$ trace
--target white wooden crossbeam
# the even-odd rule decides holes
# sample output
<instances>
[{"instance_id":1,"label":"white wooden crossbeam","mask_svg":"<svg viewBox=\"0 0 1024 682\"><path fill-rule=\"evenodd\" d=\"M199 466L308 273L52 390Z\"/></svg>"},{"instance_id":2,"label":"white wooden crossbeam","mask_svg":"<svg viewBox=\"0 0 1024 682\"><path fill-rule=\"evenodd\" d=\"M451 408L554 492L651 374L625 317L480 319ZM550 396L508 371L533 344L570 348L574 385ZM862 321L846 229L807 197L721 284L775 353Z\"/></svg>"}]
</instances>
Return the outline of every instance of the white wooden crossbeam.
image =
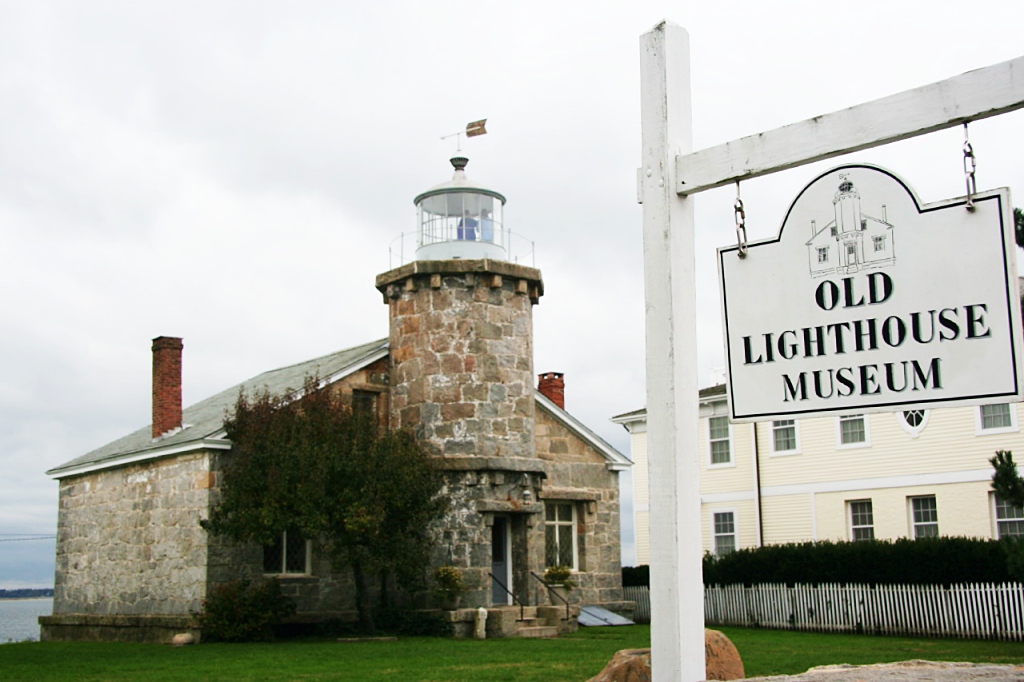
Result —
<instances>
[{"instance_id":1,"label":"white wooden crossbeam","mask_svg":"<svg viewBox=\"0 0 1024 682\"><path fill-rule=\"evenodd\" d=\"M676 156L676 190L679 195L687 195L860 150L874 147L1024 108L1024 56L921 87L706 149Z\"/></svg>"}]
</instances>

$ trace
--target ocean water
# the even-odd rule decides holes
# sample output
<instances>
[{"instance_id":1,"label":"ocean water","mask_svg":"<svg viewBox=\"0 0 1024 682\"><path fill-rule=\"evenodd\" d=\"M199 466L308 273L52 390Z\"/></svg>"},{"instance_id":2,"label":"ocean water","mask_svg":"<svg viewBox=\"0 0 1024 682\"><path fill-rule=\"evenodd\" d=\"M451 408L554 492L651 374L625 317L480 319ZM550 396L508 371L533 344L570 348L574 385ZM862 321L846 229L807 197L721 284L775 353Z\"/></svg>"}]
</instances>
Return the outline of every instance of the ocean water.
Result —
<instances>
[{"instance_id":1,"label":"ocean water","mask_svg":"<svg viewBox=\"0 0 1024 682\"><path fill-rule=\"evenodd\" d=\"M53 598L0 600L0 645L11 642L19 642L28 640L39 641L40 628L37 620L39 616L52 614L53 604Z\"/></svg>"}]
</instances>

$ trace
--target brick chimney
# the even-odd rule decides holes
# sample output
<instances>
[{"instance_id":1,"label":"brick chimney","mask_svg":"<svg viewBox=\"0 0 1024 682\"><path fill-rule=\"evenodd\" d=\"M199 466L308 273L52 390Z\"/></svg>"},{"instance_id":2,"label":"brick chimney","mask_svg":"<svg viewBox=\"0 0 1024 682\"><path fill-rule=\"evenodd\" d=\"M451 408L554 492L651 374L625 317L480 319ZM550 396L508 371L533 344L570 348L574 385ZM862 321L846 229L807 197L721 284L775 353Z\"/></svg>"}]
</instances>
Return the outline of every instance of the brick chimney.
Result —
<instances>
[{"instance_id":1,"label":"brick chimney","mask_svg":"<svg viewBox=\"0 0 1024 682\"><path fill-rule=\"evenodd\" d=\"M565 408L563 373L553 372L539 374L538 389L542 394L553 402L559 407L563 409Z\"/></svg>"},{"instance_id":2,"label":"brick chimney","mask_svg":"<svg viewBox=\"0 0 1024 682\"><path fill-rule=\"evenodd\" d=\"M153 339L152 422L152 437L156 438L182 425L182 353L183 343L181 338L161 336Z\"/></svg>"}]
</instances>

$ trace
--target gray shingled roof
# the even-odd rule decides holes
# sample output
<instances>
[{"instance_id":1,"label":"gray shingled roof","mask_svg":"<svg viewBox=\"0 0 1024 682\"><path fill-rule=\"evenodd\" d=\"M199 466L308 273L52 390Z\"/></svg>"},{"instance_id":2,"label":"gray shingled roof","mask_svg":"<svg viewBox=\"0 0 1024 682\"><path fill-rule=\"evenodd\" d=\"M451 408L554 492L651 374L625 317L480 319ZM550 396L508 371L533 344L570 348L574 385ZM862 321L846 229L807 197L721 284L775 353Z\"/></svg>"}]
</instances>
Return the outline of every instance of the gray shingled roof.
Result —
<instances>
[{"instance_id":1,"label":"gray shingled roof","mask_svg":"<svg viewBox=\"0 0 1024 682\"><path fill-rule=\"evenodd\" d=\"M386 355L388 346L386 338L304 362L266 372L217 394L185 409L182 414L185 428L158 439L152 438L150 425L48 471L48 475L57 478L87 470L176 453L203 446L211 441L223 438L223 423L226 412L233 407L241 390L248 392L265 388L276 394L301 389L306 376L318 376L326 380L336 380ZM220 448L228 447L227 441L221 441Z\"/></svg>"},{"instance_id":2,"label":"gray shingled roof","mask_svg":"<svg viewBox=\"0 0 1024 682\"><path fill-rule=\"evenodd\" d=\"M302 388L306 376L318 376L322 379L333 382L387 355L389 341L382 339L301 363L266 372L193 405L183 411L184 428L157 439L152 438L150 425L48 471L51 477L60 478L102 468L114 467L132 462L151 459L197 449L228 449L231 442L224 440L223 423L225 415L234 405L241 389L247 393L265 388L278 395ZM534 391L538 402L567 427L592 444L608 460L610 468L621 469L632 465L629 459L539 392Z\"/></svg>"}]
</instances>

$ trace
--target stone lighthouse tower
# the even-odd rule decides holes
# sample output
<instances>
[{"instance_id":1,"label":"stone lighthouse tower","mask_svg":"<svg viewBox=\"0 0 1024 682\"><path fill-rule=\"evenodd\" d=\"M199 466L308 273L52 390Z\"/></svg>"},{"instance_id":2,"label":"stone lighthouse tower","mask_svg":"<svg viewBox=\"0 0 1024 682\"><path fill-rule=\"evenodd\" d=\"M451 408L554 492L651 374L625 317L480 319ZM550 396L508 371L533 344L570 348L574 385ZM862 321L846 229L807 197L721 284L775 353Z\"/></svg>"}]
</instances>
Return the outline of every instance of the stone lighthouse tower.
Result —
<instances>
[{"instance_id":1,"label":"stone lighthouse tower","mask_svg":"<svg viewBox=\"0 0 1024 682\"><path fill-rule=\"evenodd\" d=\"M470 181L464 172L469 159L457 155L452 179L417 196L417 248L415 261L379 275L375 283L390 311L390 427L411 430L431 453L441 458L455 508L437 529L440 542L434 562L455 564L462 570L470 588L464 606L503 606L530 589L530 570L543 570L542 505L537 498L547 469L536 454L532 308L544 291L540 271L509 261L509 233L503 221L504 195Z\"/></svg>"},{"instance_id":2,"label":"stone lighthouse tower","mask_svg":"<svg viewBox=\"0 0 1024 682\"><path fill-rule=\"evenodd\" d=\"M508 231L503 224L504 195L471 182L464 171L469 159L454 157L454 178L417 196L417 260L378 276L376 283L390 309L391 401L390 426L412 429L432 453L443 456L534 457L532 310L544 290L539 270L507 261Z\"/></svg>"}]
</instances>

